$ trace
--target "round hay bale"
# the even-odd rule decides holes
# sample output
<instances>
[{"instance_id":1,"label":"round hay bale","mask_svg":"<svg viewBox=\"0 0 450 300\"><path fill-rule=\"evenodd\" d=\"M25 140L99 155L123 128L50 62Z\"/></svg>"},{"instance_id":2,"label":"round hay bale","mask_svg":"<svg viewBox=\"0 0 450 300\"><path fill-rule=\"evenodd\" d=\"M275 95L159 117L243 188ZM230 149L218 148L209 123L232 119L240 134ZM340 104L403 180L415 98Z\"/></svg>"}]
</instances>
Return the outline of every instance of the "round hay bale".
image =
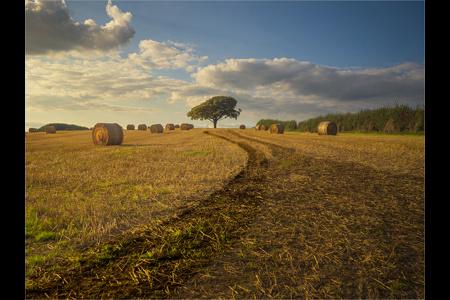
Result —
<instances>
[{"instance_id":1,"label":"round hay bale","mask_svg":"<svg viewBox=\"0 0 450 300\"><path fill-rule=\"evenodd\" d=\"M327 121L326 121L319 123L318 128L317 130L319 135L336 135L337 133L337 127L336 123Z\"/></svg>"},{"instance_id":2,"label":"round hay bale","mask_svg":"<svg viewBox=\"0 0 450 300\"><path fill-rule=\"evenodd\" d=\"M283 134L284 132L284 126L281 124L272 124L269 129L271 134Z\"/></svg>"},{"instance_id":3,"label":"round hay bale","mask_svg":"<svg viewBox=\"0 0 450 300\"><path fill-rule=\"evenodd\" d=\"M152 124L150 127L150 132L153 133L163 133L163 129L164 129L162 125L160 124Z\"/></svg>"},{"instance_id":4,"label":"round hay bale","mask_svg":"<svg viewBox=\"0 0 450 300\"><path fill-rule=\"evenodd\" d=\"M180 126L181 125L177 124L173 127L176 129L176 128L180 128Z\"/></svg>"},{"instance_id":5,"label":"round hay bale","mask_svg":"<svg viewBox=\"0 0 450 300\"><path fill-rule=\"evenodd\" d=\"M245 125L241 125L240 124L239 129L246 129L246 126Z\"/></svg>"},{"instance_id":6,"label":"round hay bale","mask_svg":"<svg viewBox=\"0 0 450 300\"><path fill-rule=\"evenodd\" d=\"M174 130L175 128L174 124L170 123L168 123L167 125L166 123L165 129L168 130Z\"/></svg>"},{"instance_id":7,"label":"round hay bale","mask_svg":"<svg viewBox=\"0 0 450 300\"><path fill-rule=\"evenodd\" d=\"M55 126L46 126L45 131L47 134L52 134L56 133L56 129Z\"/></svg>"},{"instance_id":8,"label":"round hay bale","mask_svg":"<svg viewBox=\"0 0 450 300\"><path fill-rule=\"evenodd\" d=\"M268 126L264 125L260 125L259 130L267 131L268 130Z\"/></svg>"},{"instance_id":9,"label":"round hay bale","mask_svg":"<svg viewBox=\"0 0 450 300\"><path fill-rule=\"evenodd\" d=\"M256 125L255 128L255 130L260 130L260 126L262 125Z\"/></svg>"},{"instance_id":10,"label":"round hay bale","mask_svg":"<svg viewBox=\"0 0 450 300\"><path fill-rule=\"evenodd\" d=\"M190 124L184 123L182 123L180 127L181 130L190 130Z\"/></svg>"},{"instance_id":11,"label":"round hay bale","mask_svg":"<svg viewBox=\"0 0 450 300\"><path fill-rule=\"evenodd\" d=\"M135 130L135 125L131 124L127 125L127 130Z\"/></svg>"},{"instance_id":12,"label":"round hay bale","mask_svg":"<svg viewBox=\"0 0 450 300\"><path fill-rule=\"evenodd\" d=\"M193 124L189 124L191 130L192 128L193 130L194 126Z\"/></svg>"},{"instance_id":13,"label":"round hay bale","mask_svg":"<svg viewBox=\"0 0 450 300\"><path fill-rule=\"evenodd\" d=\"M37 128L29 128L29 133L36 132L37 132Z\"/></svg>"},{"instance_id":14,"label":"round hay bale","mask_svg":"<svg viewBox=\"0 0 450 300\"><path fill-rule=\"evenodd\" d=\"M116 123L97 123L92 130L92 140L95 145L120 145L123 140L123 131L121 126Z\"/></svg>"},{"instance_id":15,"label":"round hay bale","mask_svg":"<svg viewBox=\"0 0 450 300\"><path fill-rule=\"evenodd\" d=\"M147 129L147 125L145 124L139 124L138 126L138 130L146 131Z\"/></svg>"}]
</instances>

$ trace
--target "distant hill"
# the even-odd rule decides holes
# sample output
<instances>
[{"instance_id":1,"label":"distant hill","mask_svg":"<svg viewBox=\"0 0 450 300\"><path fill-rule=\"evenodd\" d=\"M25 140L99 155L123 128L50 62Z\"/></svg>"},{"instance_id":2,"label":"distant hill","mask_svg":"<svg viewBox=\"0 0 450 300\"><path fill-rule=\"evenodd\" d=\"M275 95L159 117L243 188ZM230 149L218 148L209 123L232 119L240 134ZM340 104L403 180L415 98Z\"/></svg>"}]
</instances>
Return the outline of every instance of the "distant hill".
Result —
<instances>
[{"instance_id":1,"label":"distant hill","mask_svg":"<svg viewBox=\"0 0 450 300\"><path fill-rule=\"evenodd\" d=\"M77 125L73 124L57 123L49 123L37 129L37 131L41 132L45 131L45 127L48 126L55 126L56 130L56 131L73 130L89 130L89 128L87 127Z\"/></svg>"}]
</instances>

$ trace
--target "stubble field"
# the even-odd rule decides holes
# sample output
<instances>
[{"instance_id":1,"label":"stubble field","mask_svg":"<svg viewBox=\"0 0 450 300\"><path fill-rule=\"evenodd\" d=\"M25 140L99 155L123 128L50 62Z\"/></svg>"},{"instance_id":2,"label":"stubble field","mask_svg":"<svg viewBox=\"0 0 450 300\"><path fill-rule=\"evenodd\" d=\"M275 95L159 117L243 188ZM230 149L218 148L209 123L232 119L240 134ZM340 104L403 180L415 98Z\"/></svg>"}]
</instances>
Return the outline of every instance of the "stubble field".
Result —
<instances>
[{"instance_id":1,"label":"stubble field","mask_svg":"<svg viewBox=\"0 0 450 300\"><path fill-rule=\"evenodd\" d=\"M276 135L254 130L222 129L208 130L196 129L188 131L174 131L157 134L125 130L122 146L99 147L92 145L90 131L26 134L26 242L27 298L250 298L424 298L424 137L344 135L332 136L292 133Z\"/></svg>"}]
</instances>

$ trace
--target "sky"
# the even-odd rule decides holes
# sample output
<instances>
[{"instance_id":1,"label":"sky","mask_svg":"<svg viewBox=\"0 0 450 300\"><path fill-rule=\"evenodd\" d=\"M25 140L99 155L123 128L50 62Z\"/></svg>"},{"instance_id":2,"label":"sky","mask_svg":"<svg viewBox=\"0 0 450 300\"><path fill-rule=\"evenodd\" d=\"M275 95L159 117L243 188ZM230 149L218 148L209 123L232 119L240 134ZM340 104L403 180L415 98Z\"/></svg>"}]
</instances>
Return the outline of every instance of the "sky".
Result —
<instances>
[{"instance_id":1,"label":"sky","mask_svg":"<svg viewBox=\"0 0 450 300\"><path fill-rule=\"evenodd\" d=\"M213 127L211 122L192 120L185 115L191 108L214 96L233 96L238 102L237 107L243 111L238 119L225 119L219 122L218 127L254 126L258 120L265 118L300 121L327 113L350 112L397 103L413 105L424 104L424 72L425 66L424 1L110 1L33 1L25 0L25 129L42 126L48 123L66 123L92 127L98 122L117 123L125 128L127 124L191 123L198 127Z\"/></svg>"}]
</instances>

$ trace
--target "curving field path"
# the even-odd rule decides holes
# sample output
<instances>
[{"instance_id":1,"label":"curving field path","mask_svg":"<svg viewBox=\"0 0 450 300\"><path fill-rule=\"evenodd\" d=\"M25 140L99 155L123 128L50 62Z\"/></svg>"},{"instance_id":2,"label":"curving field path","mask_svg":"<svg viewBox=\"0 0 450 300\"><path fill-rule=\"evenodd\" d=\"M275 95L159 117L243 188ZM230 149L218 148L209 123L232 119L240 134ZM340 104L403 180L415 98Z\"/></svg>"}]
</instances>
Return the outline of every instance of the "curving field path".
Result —
<instances>
[{"instance_id":1,"label":"curving field path","mask_svg":"<svg viewBox=\"0 0 450 300\"><path fill-rule=\"evenodd\" d=\"M405 155L414 155L414 146L405 140L391 159L382 160L384 148L376 146L374 141L351 154L357 142L330 154L333 137L317 140L313 138L291 142L285 135L274 137L263 132L228 130L209 130L204 133L219 137L238 145L248 153L248 161L244 169L229 183L195 206L184 210L154 226L146 226L128 232L66 259L57 266L44 266L30 278L26 298L273 298L424 298L424 180L419 158L404 167L397 159L399 151L404 151ZM365 159L370 153L374 148L371 162ZM316 149L327 149L323 154Z\"/></svg>"}]
</instances>

